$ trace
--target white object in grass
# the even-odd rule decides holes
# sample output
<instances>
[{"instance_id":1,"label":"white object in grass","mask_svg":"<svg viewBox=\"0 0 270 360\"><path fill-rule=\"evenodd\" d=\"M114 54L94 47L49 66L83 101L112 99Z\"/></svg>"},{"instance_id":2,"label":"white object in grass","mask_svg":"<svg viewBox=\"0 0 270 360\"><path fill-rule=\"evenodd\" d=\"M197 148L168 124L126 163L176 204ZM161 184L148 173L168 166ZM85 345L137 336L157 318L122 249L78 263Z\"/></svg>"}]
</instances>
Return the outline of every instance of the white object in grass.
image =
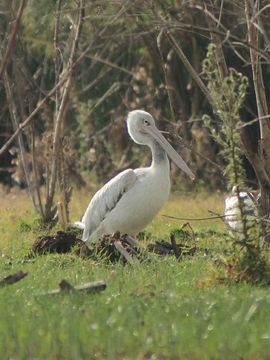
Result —
<instances>
[{"instance_id":1,"label":"white object in grass","mask_svg":"<svg viewBox=\"0 0 270 360\"><path fill-rule=\"evenodd\" d=\"M239 205L239 199L242 203L242 208L244 216L245 216L248 227L252 226L252 225L256 219L257 214L257 210L253 196L250 193L242 191L239 192L239 198L238 198L235 186L232 190L233 195L226 198L225 201L225 208L224 212L226 225L227 224L230 229L240 232L243 231L243 224L241 220L241 213Z\"/></svg>"}]
</instances>

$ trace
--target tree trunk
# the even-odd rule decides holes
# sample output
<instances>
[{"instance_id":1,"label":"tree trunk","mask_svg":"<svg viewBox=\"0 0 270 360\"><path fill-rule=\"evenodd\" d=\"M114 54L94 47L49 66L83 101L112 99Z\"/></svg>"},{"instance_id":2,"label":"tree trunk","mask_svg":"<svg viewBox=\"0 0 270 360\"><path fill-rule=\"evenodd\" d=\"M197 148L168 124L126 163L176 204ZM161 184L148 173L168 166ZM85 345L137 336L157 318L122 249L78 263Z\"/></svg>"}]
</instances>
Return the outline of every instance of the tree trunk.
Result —
<instances>
[{"instance_id":1,"label":"tree trunk","mask_svg":"<svg viewBox=\"0 0 270 360\"><path fill-rule=\"evenodd\" d=\"M250 58L251 62L254 87L255 92L260 129L260 138L257 145L253 135L245 126L242 130L241 136L246 156L251 163L254 169L258 179L260 188L259 210L261 216L269 217L270 213L270 121L268 115L268 109L262 72L261 63L261 57L255 49L260 48L260 33L258 29L259 27L260 1L257 1L255 5L253 0L245 0L245 10L249 42L252 47L250 47Z\"/></svg>"}]
</instances>

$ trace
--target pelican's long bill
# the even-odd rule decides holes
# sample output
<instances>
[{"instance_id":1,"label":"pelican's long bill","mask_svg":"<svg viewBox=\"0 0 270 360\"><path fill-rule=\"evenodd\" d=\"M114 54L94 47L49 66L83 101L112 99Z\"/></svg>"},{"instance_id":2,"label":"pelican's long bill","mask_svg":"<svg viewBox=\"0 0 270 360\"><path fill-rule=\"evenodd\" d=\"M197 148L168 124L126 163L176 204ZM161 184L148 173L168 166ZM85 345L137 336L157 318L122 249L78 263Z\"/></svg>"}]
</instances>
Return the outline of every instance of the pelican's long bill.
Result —
<instances>
[{"instance_id":1,"label":"pelican's long bill","mask_svg":"<svg viewBox=\"0 0 270 360\"><path fill-rule=\"evenodd\" d=\"M193 173L186 163L182 158L174 149L161 133L155 126L149 125L151 126L144 126L144 128L145 132L151 135L161 146L166 152L170 159L193 180L194 180L195 177Z\"/></svg>"}]
</instances>

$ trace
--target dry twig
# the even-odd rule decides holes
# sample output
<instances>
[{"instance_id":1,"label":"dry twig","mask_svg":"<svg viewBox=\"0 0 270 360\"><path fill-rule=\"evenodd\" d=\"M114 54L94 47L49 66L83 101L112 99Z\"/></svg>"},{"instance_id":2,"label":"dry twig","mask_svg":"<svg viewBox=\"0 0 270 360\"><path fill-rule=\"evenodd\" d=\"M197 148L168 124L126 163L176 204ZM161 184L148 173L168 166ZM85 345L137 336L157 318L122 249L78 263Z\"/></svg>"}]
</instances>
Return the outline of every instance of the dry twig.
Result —
<instances>
[{"instance_id":1,"label":"dry twig","mask_svg":"<svg viewBox=\"0 0 270 360\"><path fill-rule=\"evenodd\" d=\"M55 289L41 295L59 295L63 294L79 292L90 293L96 293L105 290L107 286L105 282L103 280L87 283L81 284L83 285L74 286L70 284L67 280L63 279L59 284L59 288Z\"/></svg>"},{"instance_id":2,"label":"dry twig","mask_svg":"<svg viewBox=\"0 0 270 360\"><path fill-rule=\"evenodd\" d=\"M187 58L179 45L172 34L169 30L168 31L167 29L166 34L170 42L177 54L192 77L193 79L199 87L208 100L212 107L215 113L217 113L217 111L215 103L207 88Z\"/></svg>"},{"instance_id":3,"label":"dry twig","mask_svg":"<svg viewBox=\"0 0 270 360\"><path fill-rule=\"evenodd\" d=\"M19 7L15 21L13 29L9 38L9 39L6 50L1 63L0 72L0 79L2 78L7 64L10 58L13 49L15 44L15 39L20 27L21 20L25 6L26 2L26 0L20 0L20 4Z\"/></svg>"},{"instance_id":4,"label":"dry twig","mask_svg":"<svg viewBox=\"0 0 270 360\"><path fill-rule=\"evenodd\" d=\"M32 185L32 182L30 178L30 173L28 165L26 159L26 152L23 137L21 133L18 136L19 157L21 161L29 193L31 199L35 209L39 212L40 209L36 200L35 191ZM18 130L19 124L18 113L16 104L15 100L15 96L8 76L7 71L4 71L4 83L6 96L9 109L10 116L12 123L14 131Z\"/></svg>"},{"instance_id":5,"label":"dry twig","mask_svg":"<svg viewBox=\"0 0 270 360\"><path fill-rule=\"evenodd\" d=\"M22 272L24 271L20 271L14 274L10 275L9 275L0 281L0 287L7 285L10 285L21 280L22 279L26 276L27 276L28 273Z\"/></svg>"},{"instance_id":6,"label":"dry twig","mask_svg":"<svg viewBox=\"0 0 270 360\"><path fill-rule=\"evenodd\" d=\"M81 31L83 19L85 0L81 0L78 4L78 16L75 33L67 66L63 71L62 75L68 74L61 96L60 104L56 114L53 137L53 150L52 159L51 174L49 184L49 191L46 197L45 212L45 217L51 220L52 214L52 210L53 200L55 192L56 187L57 173L59 166L59 152L61 151L60 146L60 141L63 136L64 121L64 117L69 94L70 89L71 85L72 74L72 70L74 66L76 53L78 47L79 39Z\"/></svg>"}]
</instances>

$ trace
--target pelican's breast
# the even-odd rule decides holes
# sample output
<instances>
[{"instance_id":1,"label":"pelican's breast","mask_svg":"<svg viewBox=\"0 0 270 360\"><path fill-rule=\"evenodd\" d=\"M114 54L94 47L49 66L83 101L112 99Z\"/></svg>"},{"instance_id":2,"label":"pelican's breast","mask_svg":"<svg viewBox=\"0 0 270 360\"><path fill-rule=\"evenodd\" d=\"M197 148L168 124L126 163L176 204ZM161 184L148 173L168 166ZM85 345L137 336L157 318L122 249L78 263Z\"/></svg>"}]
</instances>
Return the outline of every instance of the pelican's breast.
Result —
<instances>
[{"instance_id":1,"label":"pelican's breast","mask_svg":"<svg viewBox=\"0 0 270 360\"><path fill-rule=\"evenodd\" d=\"M170 183L169 172L163 168L150 167L148 168L141 168L135 170L137 177L136 183L134 185L120 200L104 221L104 230L109 233L118 230L123 233L135 234L142 230L155 216L159 211L167 200L170 192Z\"/></svg>"}]
</instances>

